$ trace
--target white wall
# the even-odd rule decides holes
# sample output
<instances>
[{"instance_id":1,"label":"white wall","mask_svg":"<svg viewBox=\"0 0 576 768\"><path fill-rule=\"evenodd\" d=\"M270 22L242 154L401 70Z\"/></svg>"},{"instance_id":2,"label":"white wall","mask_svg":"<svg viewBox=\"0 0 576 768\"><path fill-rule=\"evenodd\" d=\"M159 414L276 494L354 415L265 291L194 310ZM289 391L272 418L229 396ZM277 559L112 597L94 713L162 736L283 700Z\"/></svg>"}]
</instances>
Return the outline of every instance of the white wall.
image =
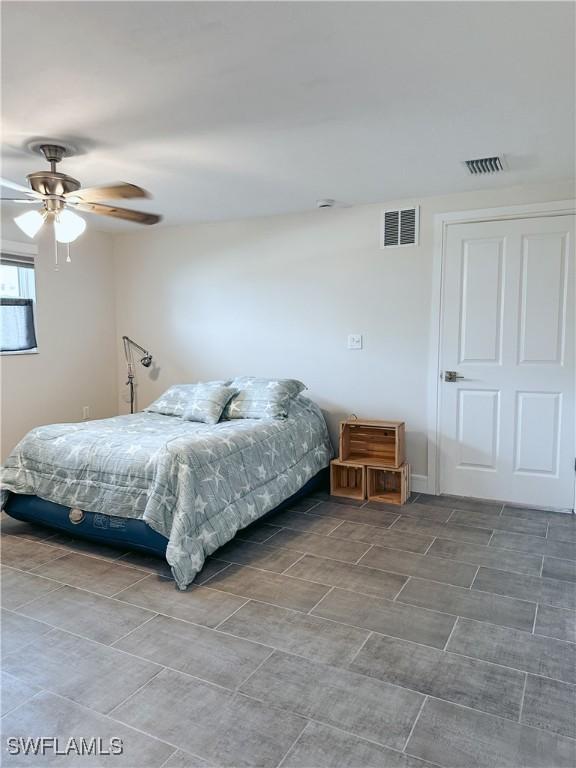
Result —
<instances>
[{"instance_id":1,"label":"white wall","mask_svg":"<svg viewBox=\"0 0 576 768\"><path fill-rule=\"evenodd\" d=\"M79 421L82 416L82 406L89 405L91 418L101 418L117 413L117 387L113 271L110 235L95 232L91 227L71 248L72 263L67 265L61 257L59 271L55 272L52 237L40 235L38 242L40 252L36 258L36 324L39 354L0 355L2 410L1 438L3 459L30 428L46 423ZM2 239L31 242L17 229L4 210Z\"/></svg>"},{"instance_id":2,"label":"white wall","mask_svg":"<svg viewBox=\"0 0 576 768\"><path fill-rule=\"evenodd\" d=\"M314 210L304 214L156 229L115 236L117 338L124 332L152 351L159 369L137 370L141 408L173 383L245 374L301 378L309 387L309 395L323 407L334 437L339 419L353 412L363 417L403 419L407 422L407 454L417 475L427 474L426 402L433 238L433 217L436 212L573 198L574 184L562 183L399 201L344 209ZM421 204L420 246L383 251L379 247L380 219L382 208ZM347 333L363 333L364 350L348 351ZM124 366L119 355L120 409L126 411Z\"/></svg>"}]
</instances>

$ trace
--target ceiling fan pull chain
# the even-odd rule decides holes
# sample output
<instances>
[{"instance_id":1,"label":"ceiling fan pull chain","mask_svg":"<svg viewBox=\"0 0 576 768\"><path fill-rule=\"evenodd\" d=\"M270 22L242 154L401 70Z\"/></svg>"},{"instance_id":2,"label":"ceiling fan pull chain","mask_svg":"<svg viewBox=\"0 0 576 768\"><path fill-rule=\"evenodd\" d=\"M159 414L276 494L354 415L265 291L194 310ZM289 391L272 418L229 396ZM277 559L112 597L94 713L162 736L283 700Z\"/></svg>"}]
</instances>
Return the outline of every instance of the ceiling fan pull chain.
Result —
<instances>
[{"instance_id":1,"label":"ceiling fan pull chain","mask_svg":"<svg viewBox=\"0 0 576 768\"><path fill-rule=\"evenodd\" d=\"M66 261L67 263L71 263L70 248L70 243L67 243L67 254Z\"/></svg>"},{"instance_id":2,"label":"ceiling fan pull chain","mask_svg":"<svg viewBox=\"0 0 576 768\"><path fill-rule=\"evenodd\" d=\"M54 269L55 271L59 271L58 257L58 241L57 241L55 233L54 234L54 246L55 264Z\"/></svg>"}]
</instances>

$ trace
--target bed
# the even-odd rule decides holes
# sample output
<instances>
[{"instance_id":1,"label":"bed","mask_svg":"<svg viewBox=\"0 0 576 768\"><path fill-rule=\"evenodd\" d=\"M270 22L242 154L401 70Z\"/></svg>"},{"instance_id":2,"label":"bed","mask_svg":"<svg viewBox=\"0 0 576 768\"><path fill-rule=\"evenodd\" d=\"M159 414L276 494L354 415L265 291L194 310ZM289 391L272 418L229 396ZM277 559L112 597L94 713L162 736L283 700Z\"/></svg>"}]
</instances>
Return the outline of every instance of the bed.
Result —
<instances>
[{"instance_id":1,"label":"bed","mask_svg":"<svg viewBox=\"0 0 576 768\"><path fill-rule=\"evenodd\" d=\"M151 412L146 412L74 424L57 424L35 428L19 443L4 464L2 479L2 507L12 517L62 528L65 517L75 533L121 545L133 543L143 550L165 555L179 589L185 589L201 569L207 556L234 537L235 533L281 505L315 482L329 464L332 451L324 418L318 406L300 394L291 403L287 419L232 419L209 425Z\"/></svg>"}]
</instances>

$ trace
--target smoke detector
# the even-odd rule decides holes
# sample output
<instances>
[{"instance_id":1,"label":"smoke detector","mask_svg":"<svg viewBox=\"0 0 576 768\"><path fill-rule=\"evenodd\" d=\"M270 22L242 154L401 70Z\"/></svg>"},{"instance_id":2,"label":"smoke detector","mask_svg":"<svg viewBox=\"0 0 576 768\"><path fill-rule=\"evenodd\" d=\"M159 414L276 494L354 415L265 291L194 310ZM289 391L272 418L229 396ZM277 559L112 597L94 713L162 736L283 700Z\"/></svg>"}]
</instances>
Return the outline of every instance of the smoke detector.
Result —
<instances>
[{"instance_id":1,"label":"smoke detector","mask_svg":"<svg viewBox=\"0 0 576 768\"><path fill-rule=\"evenodd\" d=\"M464 161L471 175L496 173L504 170L503 158L500 156L494 156L483 158L473 159Z\"/></svg>"}]
</instances>

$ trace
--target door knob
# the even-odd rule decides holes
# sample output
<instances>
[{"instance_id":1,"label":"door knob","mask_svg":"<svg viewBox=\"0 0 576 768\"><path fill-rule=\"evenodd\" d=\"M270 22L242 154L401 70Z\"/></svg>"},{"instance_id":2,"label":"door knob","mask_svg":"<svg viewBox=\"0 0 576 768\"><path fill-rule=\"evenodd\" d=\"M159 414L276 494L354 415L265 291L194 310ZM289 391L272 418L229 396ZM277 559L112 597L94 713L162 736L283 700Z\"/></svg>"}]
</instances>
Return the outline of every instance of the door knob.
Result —
<instances>
[{"instance_id":1,"label":"door knob","mask_svg":"<svg viewBox=\"0 0 576 768\"><path fill-rule=\"evenodd\" d=\"M445 382L455 383L458 379L463 379L466 377L459 375L458 375L457 371L445 371L444 374L444 378Z\"/></svg>"}]
</instances>

